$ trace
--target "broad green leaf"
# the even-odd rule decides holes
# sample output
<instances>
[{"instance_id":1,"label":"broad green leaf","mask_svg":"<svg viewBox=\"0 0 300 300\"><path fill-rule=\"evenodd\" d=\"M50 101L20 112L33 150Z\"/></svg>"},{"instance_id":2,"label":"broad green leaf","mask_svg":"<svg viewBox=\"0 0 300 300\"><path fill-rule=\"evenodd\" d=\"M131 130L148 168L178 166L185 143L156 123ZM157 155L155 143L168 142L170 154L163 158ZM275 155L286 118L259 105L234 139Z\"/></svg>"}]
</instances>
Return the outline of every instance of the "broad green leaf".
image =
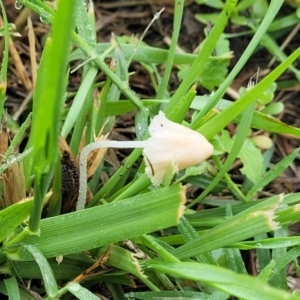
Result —
<instances>
[{"instance_id":1,"label":"broad green leaf","mask_svg":"<svg viewBox=\"0 0 300 300\"><path fill-rule=\"evenodd\" d=\"M272 103L267 106L260 111L263 113L269 115L276 115L281 113L282 111L283 113L284 108L284 104L281 102L275 102L277 103Z\"/></svg>"},{"instance_id":2,"label":"broad green leaf","mask_svg":"<svg viewBox=\"0 0 300 300\"><path fill-rule=\"evenodd\" d=\"M243 174L250 180L255 184L255 183L259 182L262 174L263 159L261 151L260 151L250 139L246 139L242 148L238 156L240 158L243 163L243 168L240 169Z\"/></svg>"},{"instance_id":3,"label":"broad green leaf","mask_svg":"<svg viewBox=\"0 0 300 300\"><path fill-rule=\"evenodd\" d=\"M41 220L40 227L40 236L30 236L25 239L26 244L30 244L34 245L42 252L45 257L52 257L74 253L107 245L121 240L128 239L172 226L176 225L183 211L185 199L184 188L179 184L164 188L124 200L71 213ZM32 257L22 247L16 252L12 252L6 253L10 258L16 260L32 260Z\"/></svg>"},{"instance_id":4,"label":"broad green leaf","mask_svg":"<svg viewBox=\"0 0 300 300\"><path fill-rule=\"evenodd\" d=\"M205 63L201 72L198 77L199 82L201 86L205 87L206 89L211 90L222 83L227 75L229 63L229 58L224 59L222 58L218 58L220 59L215 59L207 62ZM190 67L188 67L178 72L178 75L180 79L184 79L190 71Z\"/></svg>"}]
</instances>

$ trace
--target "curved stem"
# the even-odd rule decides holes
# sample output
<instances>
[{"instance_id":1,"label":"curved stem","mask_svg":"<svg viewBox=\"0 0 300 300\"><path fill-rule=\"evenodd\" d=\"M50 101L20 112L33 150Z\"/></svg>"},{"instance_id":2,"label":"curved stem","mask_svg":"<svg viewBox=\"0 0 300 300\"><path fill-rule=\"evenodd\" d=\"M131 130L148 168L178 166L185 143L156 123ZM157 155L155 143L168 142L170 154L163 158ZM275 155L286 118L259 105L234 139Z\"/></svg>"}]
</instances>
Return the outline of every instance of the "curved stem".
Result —
<instances>
[{"instance_id":1,"label":"curved stem","mask_svg":"<svg viewBox=\"0 0 300 300\"><path fill-rule=\"evenodd\" d=\"M87 168L86 170L88 156L90 152L96 149L105 148L145 148L145 141L111 141L105 140L107 141L102 141L94 142L88 145L83 148L80 154L79 171L80 171L79 182L79 194L76 209L77 210L85 209L84 208L86 200L87 186Z\"/></svg>"}]
</instances>

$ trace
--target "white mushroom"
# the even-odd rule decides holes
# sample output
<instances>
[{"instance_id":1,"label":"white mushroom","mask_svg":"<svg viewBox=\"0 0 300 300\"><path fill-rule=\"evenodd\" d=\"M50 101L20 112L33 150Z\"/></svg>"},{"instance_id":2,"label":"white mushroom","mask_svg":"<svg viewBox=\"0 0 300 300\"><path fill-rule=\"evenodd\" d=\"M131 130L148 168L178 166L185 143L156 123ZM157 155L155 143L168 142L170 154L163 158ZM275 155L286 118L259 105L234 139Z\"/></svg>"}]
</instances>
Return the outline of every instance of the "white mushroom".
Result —
<instances>
[{"instance_id":1,"label":"white mushroom","mask_svg":"<svg viewBox=\"0 0 300 300\"><path fill-rule=\"evenodd\" d=\"M177 123L171 121L167 119L164 113L161 110L158 115L154 117L149 127L150 138L144 141L110 141L108 140L95 142L88 145L83 148L80 155L80 180L79 195L76 210L84 209L87 189L87 170L86 172L87 159L89 152L95 149L102 148L143 148L143 153L146 164L146 173L153 184L159 186L162 182L167 172L171 170L175 173L190 166L196 165L205 160L213 154L213 147L203 135Z\"/></svg>"}]
</instances>

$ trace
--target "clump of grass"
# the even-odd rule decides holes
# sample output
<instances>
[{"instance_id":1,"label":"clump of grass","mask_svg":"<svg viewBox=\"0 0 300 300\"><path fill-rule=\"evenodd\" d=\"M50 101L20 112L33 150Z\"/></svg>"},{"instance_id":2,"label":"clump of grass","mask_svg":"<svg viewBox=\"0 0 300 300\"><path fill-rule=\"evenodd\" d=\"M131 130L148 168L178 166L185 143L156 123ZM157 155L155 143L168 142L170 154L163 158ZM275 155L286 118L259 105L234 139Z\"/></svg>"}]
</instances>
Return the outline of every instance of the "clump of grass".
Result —
<instances>
[{"instance_id":1,"label":"clump of grass","mask_svg":"<svg viewBox=\"0 0 300 300\"><path fill-rule=\"evenodd\" d=\"M0 168L2 173L16 162L23 162L12 180L19 180L18 172L22 172L23 191L28 197L13 204L5 199L0 215L1 241L0 272L5 275L0 282L0 292L14 299L28 298L33 299L25 282L30 279L42 279L44 288L34 291L46 299L58 299L69 292L79 299L98 299L91 291L96 282L104 283L113 299L150 299L166 297L174 299L227 299L232 296L244 299L300 299L298 295L289 293L286 266L293 262L297 272L300 238L290 235L286 226L300 219L298 193L287 195L281 194L263 198L258 193L292 164L299 152L299 148L268 169L272 155L272 147L263 153L248 136L250 128L267 131L271 134L287 134L300 138L300 129L281 122L267 113L278 112L279 107L270 107L276 81L288 68L298 77L298 70L291 65L300 56L300 47L287 56L278 53L279 65L255 85L242 91L235 103L223 99L225 92L260 43L270 51L278 50L276 43L272 49L267 29L275 30L280 19L275 19L284 1L272 1L266 8L263 1L258 1L266 11L250 28L253 37L235 67L227 74L228 63L233 54L217 51L227 38L224 32L229 20L235 23L246 5L257 12L257 3L229 0L221 6L212 28L196 54L175 53L185 5L183 1L175 0L172 41L168 50L122 42L122 37L114 37L111 43L97 43L93 5L82 0L70 1L59 1L55 11L40 0L17 2L41 15L41 20L51 23L51 32L43 50L34 90L32 113L20 127L10 146L1 149L4 159ZM174 178L173 170L168 170L161 186L154 186L146 174L144 162L137 165L143 151L137 147L101 187L101 173L106 166L95 152L91 158L85 155L88 165L93 159L99 163L89 174L94 177L87 184L86 177L79 174L79 156L85 145L93 145L94 137L113 129L114 118L127 112L136 111L135 123L138 140L145 140L148 136L149 119L154 118L162 108L168 119L200 133L214 145L213 159L182 171ZM128 85L128 66L133 59L158 73L155 64L167 64L161 80L153 78L157 91L155 99L141 99ZM1 0L5 46L1 70L0 111L3 121L7 77L9 28L4 8ZM70 62L77 62L83 76L70 108L64 105L70 73L68 67ZM255 250L260 273L255 277L249 276L241 250ZM172 97L168 89L171 71L174 64L186 74ZM238 157L243 163L244 182L239 186L230 176L229 170ZM79 184L84 187L83 198L87 195L86 209L75 211ZM8 160L28 130L29 138L25 151ZM195 85L200 81L215 92L208 96L196 95ZM187 203L186 190L191 184L202 192ZM219 77L210 82L206 74L211 68L220 74L226 74L225 80ZM236 136L232 137L225 128L231 122L238 124ZM94 82L99 69L108 77L103 83ZM198 210L198 203L209 204L215 208ZM231 195L230 199L219 201L218 196L222 192ZM193 111L191 123L183 122L188 111ZM102 94L96 99L92 96L100 85ZM135 292L136 283L142 284L143 292ZM60 213L67 200L68 214ZM103 60L108 57L112 59L109 66ZM6 137L2 129L0 138L3 142ZM202 22L207 16L197 16ZM5 190L8 185L2 180L2 185ZM3 197L10 198L6 189ZM128 286L131 292L125 293ZM183 139L182 144L190 142Z\"/></svg>"}]
</instances>

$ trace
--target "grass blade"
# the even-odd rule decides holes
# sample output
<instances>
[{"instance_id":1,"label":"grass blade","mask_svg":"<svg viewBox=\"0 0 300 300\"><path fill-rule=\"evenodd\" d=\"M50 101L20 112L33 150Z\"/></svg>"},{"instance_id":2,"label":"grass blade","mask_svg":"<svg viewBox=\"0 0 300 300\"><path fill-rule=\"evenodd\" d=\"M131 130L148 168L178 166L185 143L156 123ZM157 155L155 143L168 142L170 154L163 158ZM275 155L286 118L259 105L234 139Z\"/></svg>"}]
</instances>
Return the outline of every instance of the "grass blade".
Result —
<instances>
[{"instance_id":1,"label":"grass blade","mask_svg":"<svg viewBox=\"0 0 300 300\"><path fill-rule=\"evenodd\" d=\"M172 186L124 200L63 215L41 220L40 236L30 236L25 240L27 244L33 244L43 253L45 257L53 257L59 255L64 255L74 253L107 245L118 241L135 237L171 226L176 225L184 209L185 195L184 188L177 184ZM20 248L18 252L8 254L12 259L19 260L32 260L31 256Z\"/></svg>"},{"instance_id":2,"label":"grass blade","mask_svg":"<svg viewBox=\"0 0 300 300\"><path fill-rule=\"evenodd\" d=\"M1 67L0 76L0 118L2 119L3 112L6 93L7 83L7 71L8 67L9 51L9 37L10 39L9 32L9 26L5 8L2 0L0 2L1 11L3 19L4 27L4 32L3 30L4 36L4 43L5 45Z\"/></svg>"},{"instance_id":3,"label":"grass blade","mask_svg":"<svg viewBox=\"0 0 300 300\"><path fill-rule=\"evenodd\" d=\"M11 232L21 224L29 215L30 211L32 207L32 199L24 199L26 200L22 200L17 203L10 206L4 210L0 210L0 241L3 241L9 234Z\"/></svg>"},{"instance_id":4,"label":"grass blade","mask_svg":"<svg viewBox=\"0 0 300 300\"><path fill-rule=\"evenodd\" d=\"M21 300L19 289L17 281L15 277L12 277L8 279L4 279L5 286L7 290L8 296L10 300Z\"/></svg>"},{"instance_id":5,"label":"grass blade","mask_svg":"<svg viewBox=\"0 0 300 300\"><path fill-rule=\"evenodd\" d=\"M280 300L284 299L289 300L299 300L300 297L294 296L284 291L270 287L262 281L247 275L241 274L237 274L224 268L192 262L171 263L153 262L154 261L147 263L146 268L149 268L178 277L191 280L201 281L237 297L247 300L267 300L271 299L276 300Z\"/></svg>"},{"instance_id":6,"label":"grass blade","mask_svg":"<svg viewBox=\"0 0 300 300\"><path fill-rule=\"evenodd\" d=\"M45 286L46 292L48 296L53 297L58 291L58 287L52 270L47 260L39 250L35 246L26 244L21 245L28 250L30 252L34 259L37 263L38 264L42 274Z\"/></svg>"},{"instance_id":7,"label":"grass blade","mask_svg":"<svg viewBox=\"0 0 300 300\"><path fill-rule=\"evenodd\" d=\"M300 148L297 148L289 155L283 159L269 170L262 178L258 183L253 186L247 194L246 196L249 201L258 191L259 191L278 176L286 169L288 168L288 167L296 157L298 155Z\"/></svg>"}]
</instances>

